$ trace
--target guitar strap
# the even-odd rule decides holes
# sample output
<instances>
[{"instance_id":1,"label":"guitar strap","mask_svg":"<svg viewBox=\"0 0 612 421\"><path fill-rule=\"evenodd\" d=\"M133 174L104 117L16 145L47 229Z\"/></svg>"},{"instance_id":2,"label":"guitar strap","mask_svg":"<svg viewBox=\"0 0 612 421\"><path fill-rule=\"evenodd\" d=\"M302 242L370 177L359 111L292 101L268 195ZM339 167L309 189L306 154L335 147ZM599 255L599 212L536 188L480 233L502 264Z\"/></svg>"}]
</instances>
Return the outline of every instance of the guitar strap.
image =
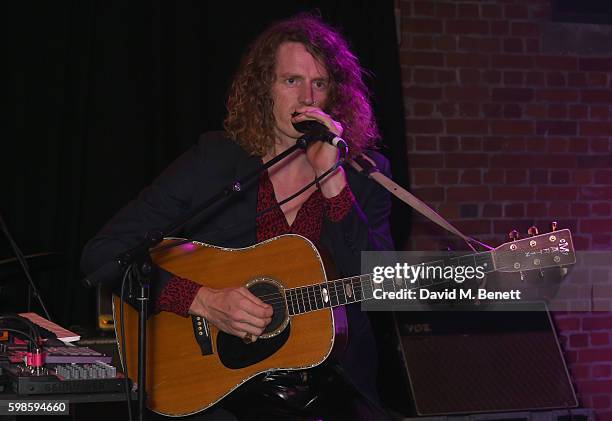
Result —
<instances>
[{"instance_id":1,"label":"guitar strap","mask_svg":"<svg viewBox=\"0 0 612 421\"><path fill-rule=\"evenodd\" d=\"M463 239L472 250L476 251L472 244L475 243L489 249L493 249L493 247L487 245L473 238L467 236L445 219L438 214L426 204L380 171L375 162L364 154L361 154L348 161L358 172L377 182L395 196L410 206L418 212L439 226Z\"/></svg>"}]
</instances>

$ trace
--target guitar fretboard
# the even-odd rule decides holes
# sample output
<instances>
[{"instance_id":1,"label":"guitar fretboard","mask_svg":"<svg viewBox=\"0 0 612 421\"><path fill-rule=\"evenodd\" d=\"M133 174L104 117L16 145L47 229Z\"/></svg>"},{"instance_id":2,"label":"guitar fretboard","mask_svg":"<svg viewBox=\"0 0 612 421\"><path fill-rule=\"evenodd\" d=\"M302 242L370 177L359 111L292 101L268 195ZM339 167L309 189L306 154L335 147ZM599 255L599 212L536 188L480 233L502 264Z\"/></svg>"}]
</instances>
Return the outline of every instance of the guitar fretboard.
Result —
<instances>
[{"instance_id":1,"label":"guitar fretboard","mask_svg":"<svg viewBox=\"0 0 612 421\"><path fill-rule=\"evenodd\" d=\"M423 277L409 281L402 277L391 279L386 278L380 283L374 282L374 275L370 273L358 276L344 278L306 286L285 289L285 293L289 315L296 315L326 308L330 308L362 301L374 298L374 290L379 289L390 292L405 289L416 289L449 282L449 279L441 279L434 277ZM429 266L440 267L456 266L473 267L480 266L484 268L484 272L494 272L493 260L490 251L443 260L439 260L422 264L425 267Z\"/></svg>"}]
</instances>

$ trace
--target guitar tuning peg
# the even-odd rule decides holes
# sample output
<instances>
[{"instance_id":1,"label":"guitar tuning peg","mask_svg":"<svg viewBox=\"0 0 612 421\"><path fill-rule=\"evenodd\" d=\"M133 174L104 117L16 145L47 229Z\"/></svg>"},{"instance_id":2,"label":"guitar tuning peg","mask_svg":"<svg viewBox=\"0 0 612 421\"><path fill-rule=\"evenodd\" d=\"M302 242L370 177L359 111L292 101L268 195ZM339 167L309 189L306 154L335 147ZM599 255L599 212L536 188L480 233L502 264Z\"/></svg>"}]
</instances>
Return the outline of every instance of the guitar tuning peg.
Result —
<instances>
[{"instance_id":1,"label":"guitar tuning peg","mask_svg":"<svg viewBox=\"0 0 612 421\"><path fill-rule=\"evenodd\" d=\"M556 231L558 224L558 222L556 221L552 221L551 224L551 230L552 232Z\"/></svg>"},{"instance_id":2,"label":"guitar tuning peg","mask_svg":"<svg viewBox=\"0 0 612 421\"><path fill-rule=\"evenodd\" d=\"M532 237L538 235L539 231L537 227L536 226L532 226L528 228L528 235Z\"/></svg>"},{"instance_id":3,"label":"guitar tuning peg","mask_svg":"<svg viewBox=\"0 0 612 421\"><path fill-rule=\"evenodd\" d=\"M515 229L511 230L508 235L510 239L510 240L515 241L518 239L519 239L520 235L518 231Z\"/></svg>"}]
</instances>

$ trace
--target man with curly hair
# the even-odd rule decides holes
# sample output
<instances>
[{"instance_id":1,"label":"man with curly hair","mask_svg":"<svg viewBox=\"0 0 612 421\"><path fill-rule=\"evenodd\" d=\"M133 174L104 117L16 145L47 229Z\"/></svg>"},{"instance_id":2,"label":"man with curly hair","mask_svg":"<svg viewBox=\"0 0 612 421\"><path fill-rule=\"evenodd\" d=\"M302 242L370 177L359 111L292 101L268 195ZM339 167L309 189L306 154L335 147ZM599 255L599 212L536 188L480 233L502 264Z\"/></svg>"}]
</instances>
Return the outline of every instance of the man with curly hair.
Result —
<instances>
[{"instance_id":1,"label":"man with curly hair","mask_svg":"<svg viewBox=\"0 0 612 421\"><path fill-rule=\"evenodd\" d=\"M89 272L138 241L149 230L162 227L185 214L212 194L257 166L270 160L291 146L303 135L292 124L313 119L347 142L351 157L366 152L382 171L388 172L388 163L380 154L370 151L379 137L363 77L364 71L340 34L315 16L302 14L274 24L257 38L244 57L229 92L224 132L205 133L196 146L179 158L134 201L119 212L85 248L82 261L83 270ZM324 142L316 142L305 151L300 150L262 174L258 181L223 208L209 212L203 221L186 228L185 236L195 240L227 247L245 247L285 233L301 234L329 253L340 275L353 276L360 273L360 253L364 250L390 250L392 245L388 222L390 203L388 194L371 180L348 167L341 167L300 195L279 207L275 206L332 167L338 159L338 149ZM301 415L326 413L336 419L380 419L385 416L379 405L376 389L376 346L368 319L357 304L346 305L348 324L348 341L343 354L325 364L323 369L308 371L323 377L328 376L327 368L334 367L347 391L332 399L319 396L320 390L312 392L298 404L288 402L282 411L290 420ZM261 335L273 316L273 308L243 288L215 289L164 272L153 290L155 311L170 311L183 316L201 315L222 331L252 341ZM294 372L267 376L270 384L281 383L288 389L293 381L299 383L294 390L315 387L303 380L309 376ZM241 418L256 419L254 408L244 404L246 397L238 394L241 405L222 402ZM244 393L253 395L262 390L269 396L275 389L261 382ZM220 419L219 412L208 412L205 419ZM259 418L266 419L270 412L262 411ZM239 406L249 410L245 416Z\"/></svg>"}]
</instances>

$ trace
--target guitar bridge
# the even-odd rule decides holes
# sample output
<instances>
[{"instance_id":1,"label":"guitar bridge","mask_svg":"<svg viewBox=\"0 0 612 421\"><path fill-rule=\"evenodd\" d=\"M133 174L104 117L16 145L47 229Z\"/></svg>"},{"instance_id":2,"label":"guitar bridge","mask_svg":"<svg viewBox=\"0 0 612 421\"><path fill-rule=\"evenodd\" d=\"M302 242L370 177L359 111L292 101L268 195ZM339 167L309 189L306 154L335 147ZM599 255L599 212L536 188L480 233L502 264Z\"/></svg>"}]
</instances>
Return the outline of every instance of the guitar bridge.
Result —
<instances>
[{"instance_id":1,"label":"guitar bridge","mask_svg":"<svg viewBox=\"0 0 612 421\"><path fill-rule=\"evenodd\" d=\"M212 343L210 331L207 320L200 316L195 316L193 315L191 316L195 339L199 346L201 350L202 355L209 355L213 354Z\"/></svg>"}]
</instances>

